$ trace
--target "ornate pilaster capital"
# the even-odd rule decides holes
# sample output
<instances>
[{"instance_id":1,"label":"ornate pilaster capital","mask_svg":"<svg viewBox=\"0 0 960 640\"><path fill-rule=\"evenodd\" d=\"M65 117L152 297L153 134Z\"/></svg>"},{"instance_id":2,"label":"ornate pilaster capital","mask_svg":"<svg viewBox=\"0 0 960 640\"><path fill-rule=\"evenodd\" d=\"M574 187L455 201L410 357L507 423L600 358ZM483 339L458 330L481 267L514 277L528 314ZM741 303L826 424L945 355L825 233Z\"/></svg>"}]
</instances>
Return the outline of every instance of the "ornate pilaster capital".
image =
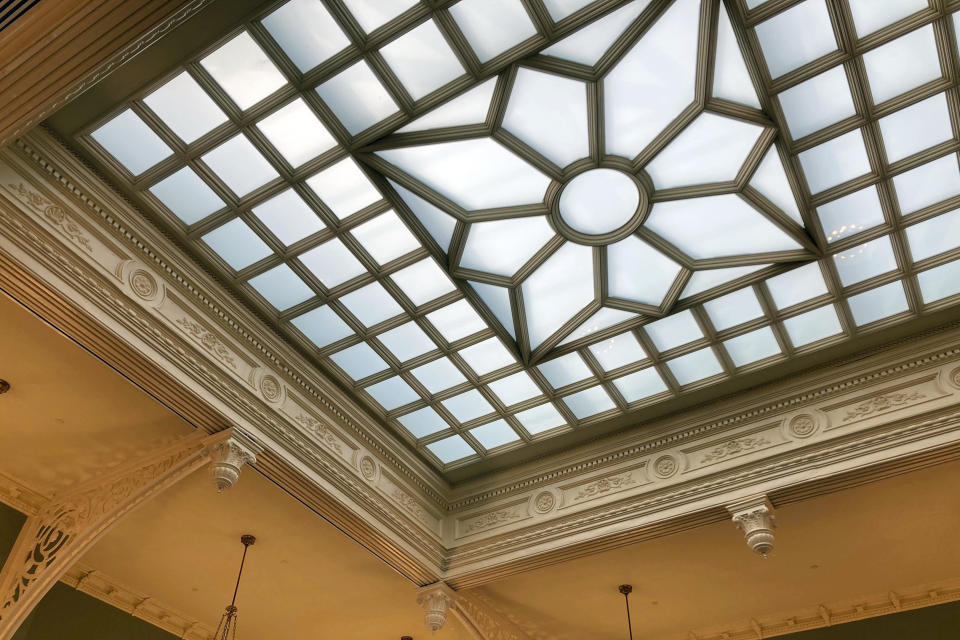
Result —
<instances>
[{"instance_id":1,"label":"ornate pilaster capital","mask_svg":"<svg viewBox=\"0 0 960 640\"><path fill-rule=\"evenodd\" d=\"M448 611L455 606L455 592L443 582L437 582L421 589L418 594L417 603L423 605L425 613L424 617L426 625L434 632L438 631L445 623Z\"/></svg>"},{"instance_id":2,"label":"ornate pilaster capital","mask_svg":"<svg viewBox=\"0 0 960 640\"><path fill-rule=\"evenodd\" d=\"M774 534L773 529L777 526L773 507L766 495L755 496L727 505L728 510L736 527L742 531L749 547L763 557L767 556L774 547Z\"/></svg>"},{"instance_id":3,"label":"ornate pilaster capital","mask_svg":"<svg viewBox=\"0 0 960 640\"><path fill-rule=\"evenodd\" d=\"M256 455L262 451L262 447L236 429L231 429L231 434L226 438L212 445L210 452L211 456L211 473L219 493L233 486L239 478L242 466L256 463Z\"/></svg>"}]
</instances>

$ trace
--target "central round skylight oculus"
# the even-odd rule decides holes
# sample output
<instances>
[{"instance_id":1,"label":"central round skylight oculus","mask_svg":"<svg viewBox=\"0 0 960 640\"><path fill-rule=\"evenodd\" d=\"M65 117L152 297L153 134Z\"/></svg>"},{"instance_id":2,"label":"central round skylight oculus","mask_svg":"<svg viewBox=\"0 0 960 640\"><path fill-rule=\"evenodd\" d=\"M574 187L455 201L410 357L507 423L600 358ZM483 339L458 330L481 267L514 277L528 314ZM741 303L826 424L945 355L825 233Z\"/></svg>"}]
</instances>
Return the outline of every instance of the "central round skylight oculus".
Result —
<instances>
[{"instance_id":1,"label":"central round skylight oculus","mask_svg":"<svg viewBox=\"0 0 960 640\"><path fill-rule=\"evenodd\" d=\"M639 224L646 209L647 200L645 190L633 176L615 169L597 168L576 175L563 186L556 209L562 232L575 241L589 243L608 242L632 232Z\"/></svg>"}]
</instances>

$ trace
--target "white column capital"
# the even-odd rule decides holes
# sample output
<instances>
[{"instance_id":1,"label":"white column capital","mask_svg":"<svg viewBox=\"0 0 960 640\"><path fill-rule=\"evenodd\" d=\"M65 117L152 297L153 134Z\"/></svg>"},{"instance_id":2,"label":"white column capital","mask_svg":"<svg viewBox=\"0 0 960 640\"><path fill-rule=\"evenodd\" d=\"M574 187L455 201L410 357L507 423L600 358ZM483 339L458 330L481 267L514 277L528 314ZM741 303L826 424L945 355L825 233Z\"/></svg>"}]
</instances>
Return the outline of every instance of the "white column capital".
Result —
<instances>
[{"instance_id":1,"label":"white column capital","mask_svg":"<svg viewBox=\"0 0 960 640\"><path fill-rule=\"evenodd\" d=\"M448 611L454 607L455 601L455 592L443 582L438 582L422 588L418 593L417 603L423 605L425 612L424 617L426 625L434 632L440 629L445 623Z\"/></svg>"},{"instance_id":2,"label":"white column capital","mask_svg":"<svg viewBox=\"0 0 960 640\"><path fill-rule=\"evenodd\" d=\"M773 507L766 495L756 495L727 505L727 510L731 515L734 525L742 531L749 547L765 558L774 547L774 535L773 530L777 525Z\"/></svg>"},{"instance_id":3,"label":"white column capital","mask_svg":"<svg viewBox=\"0 0 960 640\"><path fill-rule=\"evenodd\" d=\"M230 434L211 446L210 452L211 458L210 471L219 492L229 489L238 481L243 465L255 464L257 454L261 453L263 449L252 440L235 428L229 428Z\"/></svg>"}]
</instances>

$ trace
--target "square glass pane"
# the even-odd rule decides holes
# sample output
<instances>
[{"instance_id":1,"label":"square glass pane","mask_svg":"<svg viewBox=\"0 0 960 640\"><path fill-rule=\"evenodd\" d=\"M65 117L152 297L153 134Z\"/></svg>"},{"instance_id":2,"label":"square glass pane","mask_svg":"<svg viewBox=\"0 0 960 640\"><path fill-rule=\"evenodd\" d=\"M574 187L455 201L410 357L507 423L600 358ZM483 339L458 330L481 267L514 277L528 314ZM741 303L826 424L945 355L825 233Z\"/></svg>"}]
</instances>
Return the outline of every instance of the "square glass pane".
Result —
<instances>
[{"instance_id":1,"label":"square glass pane","mask_svg":"<svg viewBox=\"0 0 960 640\"><path fill-rule=\"evenodd\" d=\"M318 347L321 348L354 334L352 330L336 313L333 309L328 306L324 305L292 319L292 324L298 329L312 342Z\"/></svg>"},{"instance_id":2,"label":"square glass pane","mask_svg":"<svg viewBox=\"0 0 960 640\"><path fill-rule=\"evenodd\" d=\"M243 134L239 134L202 156L203 160L238 197L242 197L280 176L273 167Z\"/></svg>"},{"instance_id":3,"label":"square glass pane","mask_svg":"<svg viewBox=\"0 0 960 640\"><path fill-rule=\"evenodd\" d=\"M747 287L707 302L703 305L716 331L722 331L729 328L763 316L764 312L760 305L753 288Z\"/></svg>"},{"instance_id":4,"label":"square glass pane","mask_svg":"<svg viewBox=\"0 0 960 640\"><path fill-rule=\"evenodd\" d=\"M421 261L394 273L390 277L403 291L414 305L419 306L451 292L457 290L450 279L431 257Z\"/></svg>"},{"instance_id":5,"label":"square glass pane","mask_svg":"<svg viewBox=\"0 0 960 640\"><path fill-rule=\"evenodd\" d=\"M436 349L437 347L430 338L415 322L412 321L375 336L401 363Z\"/></svg>"},{"instance_id":6,"label":"square glass pane","mask_svg":"<svg viewBox=\"0 0 960 640\"><path fill-rule=\"evenodd\" d=\"M835 308L832 304L821 307L787 319L783 323L791 342L796 349L826 338L844 333Z\"/></svg>"},{"instance_id":7,"label":"square glass pane","mask_svg":"<svg viewBox=\"0 0 960 640\"><path fill-rule=\"evenodd\" d=\"M660 352L666 351L675 347L703 338L703 334L692 313L688 310L684 310L644 326L643 329Z\"/></svg>"},{"instance_id":8,"label":"square glass pane","mask_svg":"<svg viewBox=\"0 0 960 640\"><path fill-rule=\"evenodd\" d=\"M632 333L626 332L588 347L592 354L597 360L604 371L611 371L618 368L647 358L647 354Z\"/></svg>"},{"instance_id":9,"label":"square glass pane","mask_svg":"<svg viewBox=\"0 0 960 640\"><path fill-rule=\"evenodd\" d=\"M834 262L841 282L845 287L887 272L898 269L889 236L884 236L833 255Z\"/></svg>"},{"instance_id":10,"label":"square glass pane","mask_svg":"<svg viewBox=\"0 0 960 640\"><path fill-rule=\"evenodd\" d=\"M538 370L542 373L549 383L555 390L576 382L589 378L594 375L578 353L570 353L560 357L552 359L537 365Z\"/></svg>"},{"instance_id":11,"label":"square glass pane","mask_svg":"<svg viewBox=\"0 0 960 640\"><path fill-rule=\"evenodd\" d=\"M884 215L876 186L869 186L827 203L817 208L817 213L828 244L840 239L880 225L884 223Z\"/></svg>"},{"instance_id":12,"label":"square glass pane","mask_svg":"<svg viewBox=\"0 0 960 640\"><path fill-rule=\"evenodd\" d=\"M133 175L139 175L173 153L170 147L145 123L132 110L127 109L94 131L90 136L95 140Z\"/></svg>"},{"instance_id":13,"label":"square glass pane","mask_svg":"<svg viewBox=\"0 0 960 640\"><path fill-rule=\"evenodd\" d=\"M281 264L249 280L249 284L255 289L272 305L280 312L314 296L313 290L285 264Z\"/></svg>"},{"instance_id":14,"label":"square glass pane","mask_svg":"<svg viewBox=\"0 0 960 640\"><path fill-rule=\"evenodd\" d=\"M396 103L364 60L360 60L337 75L317 87L316 91L351 135L355 135L370 127L398 111Z\"/></svg>"},{"instance_id":15,"label":"square glass pane","mask_svg":"<svg viewBox=\"0 0 960 640\"><path fill-rule=\"evenodd\" d=\"M792 137L797 139L836 123L856 113L844 67L840 65L833 68L780 93L778 98Z\"/></svg>"},{"instance_id":16,"label":"square glass pane","mask_svg":"<svg viewBox=\"0 0 960 640\"><path fill-rule=\"evenodd\" d=\"M419 242L393 210L390 210L352 229L351 233L377 262L382 265L402 256L421 247Z\"/></svg>"},{"instance_id":17,"label":"square glass pane","mask_svg":"<svg viewBox=\"0 0 960 640\"><path fill-rule=\"evenodd\" d=\"M379 282L374 282L339 298L340 300L359 321L367 327L373 326L388 319L404 313L402 308Z\"/></svg>"},{"instance_id":18,"label":"square glass pane","mask_svg":"<svg viewBox=\"0 0 960 640\"><path fill-rule=\"evenodd\" d=\"M863 37L923 9L928 7L928 0L849 0L850 7L858 37Z\"/></svg>"},{"instance_id":19,"label":"square glass pane","mask_svg":"<svg viewBox=\"0 0 960 640\"><path fill-rule=\"evenodd\" d=\"M371 395L378 404L386 410L389 411L421 399L419 395L408 383L398 376L396 376L370 386L364 390Z\"/></svg>"},{"instance_id":20,"label":"square glass pane","mask_svg":"<svg viewBox=\"0 0 960 640\"><path fill-rule=\"evenodd\" d=\"M828 289L818 262L813 262L766 280L766 283L774 303L779 311L794 305L828 293Z\"/></svg>"},{"instance_id":21,"label":"square glass pane","mask_svg":"<svg viewBox=\"0 0 960 640\"><path fill-rule=\"evenodd\" d=\"M262 20L263 25L299 70L305 72L313 68L348 46L350 42L321 0L291 0Z\"/></svg>"},{"instance_id":22,"label":"square glass pane","mask_svg":"<svg viewBox=\"0 0 960 640\"><path fill-rule=\"evenodd\" d=\"M464 359L474 372L481 376L492 371L514 364L516 361L513 355L503 345L498 338L490 338L459 351L458 354Z\"/></svg>"},{"instance_id":23,"label":"square glass pane","mask_svg":"<svg viewBox=\"0 0 960 640\"><path fill-rule=\"evenodd\" d=\"M273 93L286 84L285 78L248 33L244 31L202 60L201 64L241 110L246 110Z\"/></svg>"},{"instance_id":24,"label":"square glass pane","mask_svg":"<svg viewBox=\"0 0 960 640\"><path fill-rule=\"evenodd\" d=\"M156 197L185 224L190 225L223 208L226 203L189 167L185 167L156 184L148 190Z\"/></svg>"},{"instance_id":25,"label":"square glass pane","mask_svg":"<svg viewBox=\"0 0 960 640\"><path fill-rule=\"evenodd\" d=\"M227 121L227 117L213 100L187 72L183 71L144 99L144 101L157 116L184 142L189 144L219 125Z\"/></svg>"},{"instance_id":26,"label":"square glass pane","mask_svg":"<svg viewBox=\"0 0 960 640\"><path fill-rule=\"evenodd\" d=\"M347 157L306 180L306 182L327 207L340 219L344 218L380 200L381 195L351 157Z\"/></svg>"},{"instance_id":27,"label":"square glass pane","mask_svg":"<svg viewBox=\"0 0 960 640\"><path fill-rule=\"evenodd\" d=\"M755 30L761 46L771 77L775 78L815 60L835 50L837 46L825 0L806 0L778 14L756 26ZM803 33L803 37L796 36Z\"/></svg>"},{"instance_id":28,"label":"square glass pane","mask_svg":"<svg viewBox=\"0 0 960 640\"><path fill-rule=\"evenodd\" d=\"M923 300L927 304L941 299L960 294L960 259L919 273L917 277Z\"/></svg>"},{"instance_id":29,"label":"square glass pane","mask_svg":"<svg viewBox=\"0 0 960 640\"><path fill-rule=\"evenodd\" d=\"M505 406L510 406L523 401L539 396L542 392L526 371L519 372L492 382L488 384L489 389L494 392Z\"/></svg>"},{"instance_id":30,"label":"square glass pane","mask_svg":"<svg viewBox=\"0 0 960 640\"><path fill-rule=\"evenodd\" d=\"M456 435L428 444L427 447L444 464L450 463L476 454L472 447L459 435Z\"/></svg>"},{"instance_id":31,"label":"square glass pane","mask_svg":"<svg viewBox=\"0 0 960 640\"><path fill-rule=\"evenodd\" d=\"M601 385L595 386L562 398L563 401L575 416L581 420L600 413L617 408L614 402Z\"/></svg>"},{"instance_id":32,"label":"square glass pane","mask_svg":"<svg viewBox=\"0 0 960 640\"><path fill-rule=\"evenodd\" d=\"M486 449L489 450L520 439L516 432L513 429L505 420L501 419L470 430L470 434Z\"/></svg>"},{"instance_id":33,"label":"square glass pane","mask_svg":"<svg viewBox=\"0 0 960 640\"><path fill-rule=\"evenodd\" d=\"M462 373L446 356L415 368L410 371L417 379L432 395L468 381Z\"/></svg>"},{"instance_id":34,"label":"square glass pane","mask_svg":"<svg viewBox=\"0 0 960 640\"><path fill-rule=\"evenodd\" d=\"M848 298L847 301L855 323L860 326L910 310L901 281L897 281Z\"/></svg>"},{"instance_id":35,"label":"square glass pane","mask_svg":"<svg viewBox=\"0 0 960 640\"><path fill-rule=\"evenodd\" d=\"M231 268L238 271L273 253L268 245L239 217L234 219L209 232L202 237L204 242L229 264Z\"/></svg>"},{"instance_id":36,"label":"square glass pane","mask_svg":"<svg viewBox=\"0 0 960 640\"><path fill-rule=\"evenodd\" d=\"M956 196L960 195L960 170L958 166L956 154L953 153L915 168L893 177L893 183L902 215L906 215Z\"/></svg>"},{"instance_id":37,"label":"square glass pane","mask_svg":"<svg viewBox=\"0 0 960 640\"><path fill-rule=\"evenodd\" d=\"M736 367L741 367L782 353L771 327L764 327L757 330L727 340L723 343L731 359Z\"/></svg>"},{"instance_id":38,"label":"square glass pane","mask_svg":"<svg viewBox=\"0 0 960 640\"><path fill-rule=\"evenodd\" d=\"M426 315L426 317L448 342L452 342L473 334L488 328L486 324L469 303L463 299Z\"/></svg>"},{"instance_id":39,"label":"square glass pane","mask_svg":"<svg viewBox=\"0 0 960 640\"><path fill-rule=\"evenodd\" d=\"M367 343L362 342L343 350L330 355L330 358L349 376L356 381L389 368L387 364L380 355L375 352Z\"/></svg>"},{"instance_id":40,"label":"square glass pane","mask_svg":"<svg viewBox=\"0 0 960 640\"><path fill-rule=\"evenodd\" d=\"M414 437L418 439L437 432L451 428L432 407L425 407L423 408L401 416L396 418Z\"/></svg>"},{"instance_id":41,"label":"square glass pane","mask_svg":"<svg viewBox=\"0 0 960 640\"><path fill-rule=\"evenodd\" d=\"M883 102L918 86L941 77L941 71L933 29L931 25L926 25L864 54L862 58L866 69L871 93L875 104Z\"/></svg>"},{"instance_id":42,"label":"square glass pane","mask_svg":"<svg viewBox=\"0 0 960 640\"><path fill-rule=\"evenodd\" d=\"M878 123L880 127L888 161L892 163L952 138L953 136L945 94L941 93L931 97L879 119Z\"/></svg>"},{"instance_id":43,"label":"square glass pane","mask_svg":"<svg viewBox=\"0 0 960 640\"><path fill-rule=\"evenodd\" d=\"M665 392L668 388L654 366L616 379L613 382L617 389L628 403L634 402Z\"/></svg>"},{"instance_id":44,"label":"square glass pane","mask_svg":"<svg viewBox=\"0 0 960 640\"><path fill-rule=\"evenodd\" d=\"M347 7L360 26L368 33L373 31L395 17L417 4L417 0L343 0Z\"/></svg>"},{"instance_id":45,"label":"square glass pane","mask_svg":"<svg viewBox=\"0 0 960 640\"><path fill-rule=\"evenodd\" d=\"M252 209L253 212L263 223L283 244L288 246L325 228L325 224L307 204L297 192L292 189L288 189Z\"/></svg>"},{"instance_id":46,"label":"square glass pane","mask_svg":"<svg viewBox=\"0 0 960 640\"><path fill-rule=\"evenodd\" d=\"M452 397L441 402L445 407L459 422L467 422L482 416L493 412L494 410L488 401L475 388L468 391Z\"/></svg>"},{"instance_id":47,"label":"square glass pane","mask_svg":"<svg viewBox=\"0 0 960 640\"><path fill-rule=\"evenodd\" d=\"M432 20L428 20L380 49L380 53L413 99L417 100L464 74L465 70L437 27Z\"/></svg>"},{"instance_id":48,"label":"square glass pane","mask_svg":"<svg viewBox=\"0 0 960 640\"><path fill-rule=\"evenodd\" d=\"M857 129L802 152L798 155L811 193L814 194L870 172L870 166L861 131Z\"/></svg>"},{"instance_id":49,"label":"square glass pane","mask_svg":"<svg viewBox=\"0 0 960 640\"><path fill-rule=\"evenodd\" d=\"M669 368L674 377L680 385L686 385L723 373L723 368L713 351L709 348L705 348L674 359L667 362Z\"/></svg>"},{"instance_id":50,"label":"square glass pane","mask_svg":"<svg viewBox=\"0 0 960 640\"><path fill-rule=\"evenodd\" d=\"M535 434L561 426L565 425L566 421L556 408L551 403L547 403L518 413L514 416L530 434Z\"/></svg>"},{"instance_id":51,"label":"square glass pane","mask_svg":"<svg viewBox=\"0 0 960 640\"><path fill-rule=\"evenodd\" d=\"M349 280L367 272L364 267L338 237L331 240L300 255L299 259L327 288L331 289Z\"/></svg>"},{"instance_id":52,"label":"square glass pane","mask_svg":"<svg viewBox=\"0 0 960 640\"><path fill-rule=\"evenodd\" d=\"M536 29L520 0L462 0L448 9L482 64L513 46L537 34Z\"/></svg>"},{"instance_id":53,"label":"square glass pane","mask_svg":"<svg viewBox=\"0 0 960 640\"><path fill-rule=\"evenodd\" d=\"M960 246L960 209L958 209L938 216L907 228L906 234L912 258L916 261L954 249Z\"/></svg>"},{"instance_id":54,"label":"square glass pane","mask_svg":"<svg viewBox=\"0 0 960 640\"><path fill-rule=\"evenodd\" d=\"M267 138L288 162L294 168L336 146L336 141L333 137L303 100L299 98L260 121L257 125Z\"/></svg>"}]
</instances>

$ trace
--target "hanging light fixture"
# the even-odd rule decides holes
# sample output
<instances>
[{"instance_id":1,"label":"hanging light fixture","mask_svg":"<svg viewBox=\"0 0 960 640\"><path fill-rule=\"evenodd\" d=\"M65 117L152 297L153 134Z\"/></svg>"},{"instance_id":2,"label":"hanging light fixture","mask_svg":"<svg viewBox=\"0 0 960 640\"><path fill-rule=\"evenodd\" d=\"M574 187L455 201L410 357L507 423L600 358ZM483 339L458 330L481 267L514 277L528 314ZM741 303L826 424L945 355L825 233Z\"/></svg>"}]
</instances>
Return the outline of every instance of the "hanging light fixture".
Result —
<instances>
[{"instance_id":1,"label":"hanging light fixture","mask_svg":"<svg viewBox=\"0 0 960 640\"><path fill-rule=\"evenodd\" d=\"M238 611L236 605L236 600L245 559L249 546L253 545L256 540L255 536L249 534L241 535L240 540L244 547L237 579L231 603L226 608L224 613L221 618L214 636L214 640L236 640L237 617Z\"/></svg>"},{"instance_id":2,"label":"hanging light fixture","mask_svg":"<svg viewBox=\"0 0 960 640\"><path fill-rule=\"evenodd\" d=\"M627 619L628 626L629 640L633 640L632 629L632 625L630 616L629 599L629 595L632 591L632 586L628 584L623 584L618 587L618 591L624 596L625 600Z\"/></svg>"}]
</instances>

